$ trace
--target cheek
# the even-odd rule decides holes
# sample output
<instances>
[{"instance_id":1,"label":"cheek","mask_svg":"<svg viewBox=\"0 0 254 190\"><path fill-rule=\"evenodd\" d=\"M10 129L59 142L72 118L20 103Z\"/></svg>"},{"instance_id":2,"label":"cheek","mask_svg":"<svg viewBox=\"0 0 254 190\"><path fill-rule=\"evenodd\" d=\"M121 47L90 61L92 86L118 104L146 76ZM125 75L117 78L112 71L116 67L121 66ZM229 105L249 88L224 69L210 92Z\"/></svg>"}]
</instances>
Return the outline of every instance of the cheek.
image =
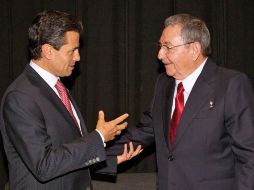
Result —
<instances>
[{"instance_id":1,"label":"cheek","mask_svg":"<svg viewBox=\"0 0 254 190\"><path fill-rule=\"evenodd\" d=\"M66 64L70 64L74 59L74 56L73 55L69 55L65 57L65 60Z\"/></svg>"},{"instance_id":2,"label":"cheek","mask_svg":"<svg viewBox=\"0 0 254 190\"><path fill-rule=\"evenodd\" d=\"M71 59L70 56L63 56L61 59L62 68L63 67L67 67L69 64Z\"/></svg>"},{"instance_id":3,"label":"cheek","mask_svg":"<svg viewBox=\"0 0 254 190\"><path fill-rule=\"evenodd\" d=\"M182 56L176 53L168 53L170 54L166 54L166 56L168 59L169 60L172 62L177 62L182 59Z\"/></svg>"},{"instance_id":4,"label":"cheek","mask_svg":"<svg viewBox=\"0 0 254 190\"><path fill-rule=\"evenodd\" d=\"M168 56L168 59L172 64L173 62L172 67L176 67L177 68L181 67L182 63L181 65L181 61L182 59L178 57L180 56L171 55L172 56Z\"/></svg>"},{"instance_id":5,"label":"cheek","mask_svg":"<svg viewBox=\"0 0 254 190\"><path fill-rule=\"evenodd\" d=\"M171 61L175 63L175 65L177 65L179 67L185 67L187 66L188 68L188 64L185 64L189 61L187 61L188 59L186 54L179 54L175 53L177 54L172 55L170 58Z\"/></svg>"}]
</instances>

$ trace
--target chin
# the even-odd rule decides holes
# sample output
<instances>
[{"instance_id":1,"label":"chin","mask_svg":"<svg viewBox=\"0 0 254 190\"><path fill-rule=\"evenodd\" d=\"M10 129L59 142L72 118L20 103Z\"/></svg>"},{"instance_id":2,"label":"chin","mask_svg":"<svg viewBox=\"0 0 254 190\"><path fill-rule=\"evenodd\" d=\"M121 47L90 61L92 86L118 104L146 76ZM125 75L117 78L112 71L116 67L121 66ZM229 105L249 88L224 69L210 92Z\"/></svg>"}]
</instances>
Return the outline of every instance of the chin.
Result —
<instances>
[{"instance_id":1,"label":"chin","mask_svg":"<svg viewBox=\"0 0 254 190\"><path fill-rule=\"evenodd\" d=\"M62 74L58 77L67 77L71 75L73 73L65 73L63 74Z\"/></svg>"},{"instance_id":2,"label":"chin","mask_svg":"<svg viewBox=\"0 0 254 190\"><path fill-rule=\"evenodd\" d=\"M71 74L73 73L71 69L67 74L66 72L66 76L68 76L73 75Z\"/></svg>"}]
</instances>

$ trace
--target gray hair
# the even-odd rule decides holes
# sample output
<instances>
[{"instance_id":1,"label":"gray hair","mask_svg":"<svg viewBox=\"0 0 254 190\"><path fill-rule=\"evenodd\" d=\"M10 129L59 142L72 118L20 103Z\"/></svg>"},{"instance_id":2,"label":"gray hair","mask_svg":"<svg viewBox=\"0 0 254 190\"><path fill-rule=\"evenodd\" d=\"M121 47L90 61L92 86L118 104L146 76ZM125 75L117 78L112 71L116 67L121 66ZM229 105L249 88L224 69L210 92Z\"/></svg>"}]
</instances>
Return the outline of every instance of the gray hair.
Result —
<instances>
[{"instance_id":1,"label":"gray hair","mask_svg":"<svg viewBox=\"0 0 254 190\"><path fill-rule=\"evenodd\" d=\"M201 48L202 54L206 56L210 54L211 54L210 39L210 33L204 21L199 18L193 16L189 14L177 14L167 18L164 23L165 27L178 24L182 25L181 36L183 40L185 43L192 42L198 42L201 44Z\"/></svg>"}]
</instances>

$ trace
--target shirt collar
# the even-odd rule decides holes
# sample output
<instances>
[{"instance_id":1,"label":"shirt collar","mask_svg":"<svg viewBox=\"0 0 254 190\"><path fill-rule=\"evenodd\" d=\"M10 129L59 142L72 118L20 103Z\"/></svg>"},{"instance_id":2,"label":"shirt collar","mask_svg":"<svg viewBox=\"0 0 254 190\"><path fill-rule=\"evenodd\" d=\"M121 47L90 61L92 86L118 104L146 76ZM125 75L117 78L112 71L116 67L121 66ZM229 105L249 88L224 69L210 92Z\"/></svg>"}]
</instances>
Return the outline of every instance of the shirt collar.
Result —
<instances>
[{"instance_id":1,"label":"shirt collar","mask_svg":"<svg viewBox=\"0 0 254 190\"><path fill-rule=\"evenodd\" d=\"M59 78L59 77L56 76L42 68L36 64L31 60L29 64L45 81L51 88L54 88L56 83Z\"/></svg>"},{"instance_id":2,"label":"shirt collar","mask_svg":"<svg viewBox=\"0 0 254 190\"><path fill-rule=\"evenodd\" d=\"M202 71L205 64L207 60L207 57L200 66L188 76L183 80L182 81L178 80L176 80L176 86L181 82L182 82L184 89L185 92L190 93L197 79Z\"/></svg>"}]
</instances>

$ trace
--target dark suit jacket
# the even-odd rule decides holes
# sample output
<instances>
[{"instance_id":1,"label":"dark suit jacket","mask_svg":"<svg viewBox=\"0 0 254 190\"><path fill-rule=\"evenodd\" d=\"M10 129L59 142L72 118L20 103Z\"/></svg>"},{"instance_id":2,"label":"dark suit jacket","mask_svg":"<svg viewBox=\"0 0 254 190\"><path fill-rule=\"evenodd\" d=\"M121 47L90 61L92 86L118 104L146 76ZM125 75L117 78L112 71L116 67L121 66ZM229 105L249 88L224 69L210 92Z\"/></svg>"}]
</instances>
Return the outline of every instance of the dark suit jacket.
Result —
<instances>
[{"instance_id":1,"label":"dark suit jacket","mask_svg":"<svg viewBox=\"0 0 254 190\"><path fill-rule=\"evenodd\" d=\"M82 117L75 103L71 97L71 100L76 110L81 123L81 127L84 135L85 136L81 137L78 129L60 99L42 78L28 65L23 73L19 76L7 90L2 100L1 111L1 131L3 139L5 151L8 159L9 167L9 177L11 190L17 190L21 189L28 190L81 190L90 189L91 181L88 166L102 161L106 158L103 144L100 135L95 131L88 134Z\"/></svg>"},{"instance_id":2,"label":"dark suit jacket","mask_svg":"<svg viewBox=\"0 0 254 190\"><path fill-rule=\"evenodd\" d=\"M140 123L133 129L129 128L128 132L118 141L118 145L132 139L136 144L141 144L145 147L155 141L158 172L158 188L161 190L254 190L254 97L252 88L246 76L242 73L219 67L209 59L208 59L190 94L183 111L177 131L177 135L173 145L168 144L168 127L173 99L173 95L175 84L175 80L164 73L159 76L155 89L154 97L150 109L144 113ZM109 154L116 154L118 148L117 144L109 150Z\"/></svg>"}]
</instances>

